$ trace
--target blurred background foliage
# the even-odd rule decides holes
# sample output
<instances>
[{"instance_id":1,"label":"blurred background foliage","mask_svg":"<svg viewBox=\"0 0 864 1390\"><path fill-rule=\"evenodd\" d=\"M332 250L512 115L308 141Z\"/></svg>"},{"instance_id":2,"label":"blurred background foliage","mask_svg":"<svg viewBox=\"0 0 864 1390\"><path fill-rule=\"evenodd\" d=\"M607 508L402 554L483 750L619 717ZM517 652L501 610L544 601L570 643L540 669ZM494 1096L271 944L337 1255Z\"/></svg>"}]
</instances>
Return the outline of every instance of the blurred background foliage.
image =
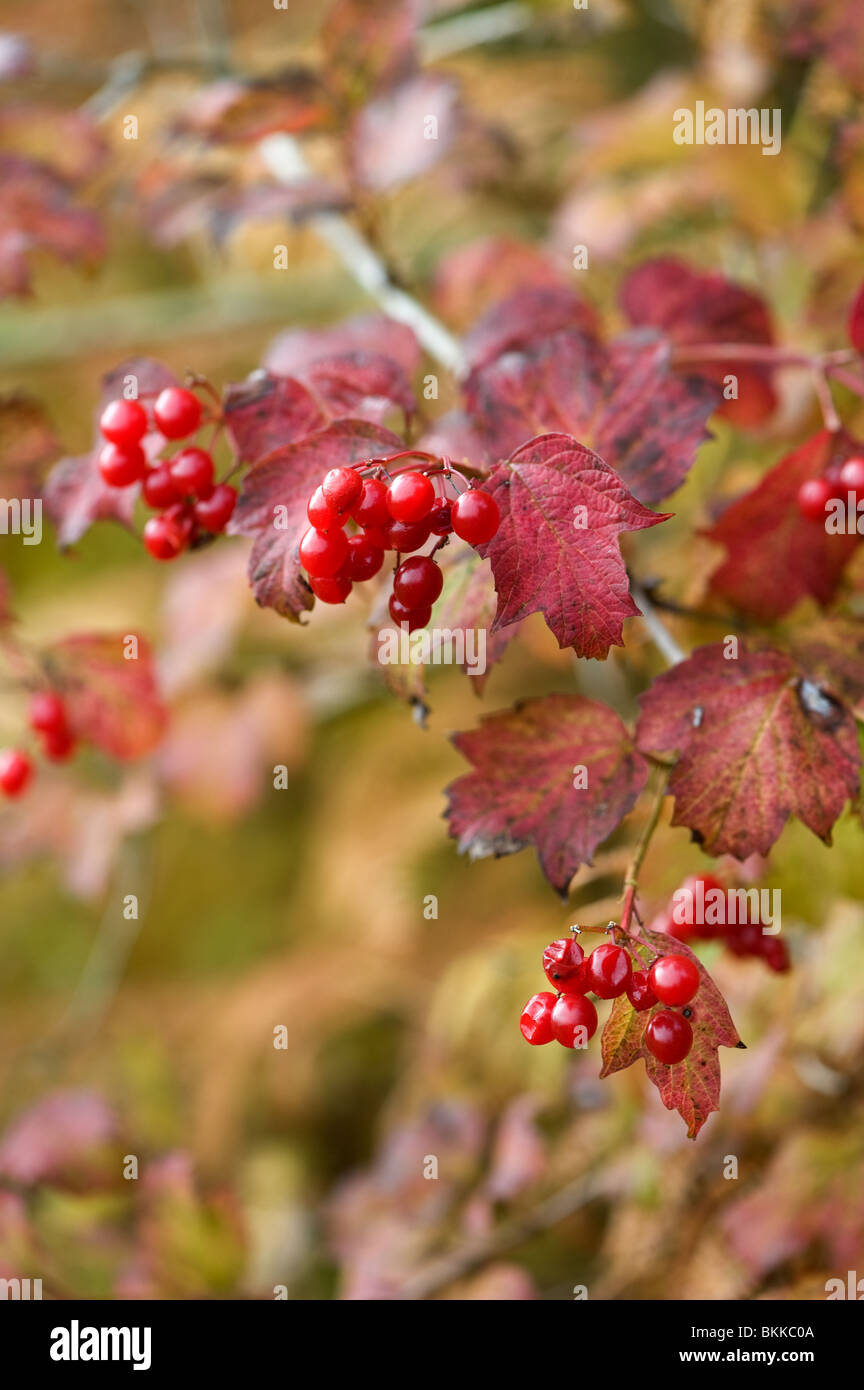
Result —
<instances>
[{"instance_id":1,"label":"blurred background foliage","mask_svg":"<svg viewBox=\"0 0 864 1390\"><path fill-rule=\"evenodd\" d=\"M165 574L120 527L95 526L71 555L0 540L22 636L40 642L81 630L144 631L156 646L173 724L152 766L119 773L97 759L49 784L38 826L2 812L3 912L0 924L0 1276L43 1277L46 1296L173 1297L351 1297L569 1298L584 1283L592 1298L815 1297L864 1255L864 1052L861 828L849 812L829 849L795 824L749 878L781 889L794 971L774 977L760 963L704 951L749 1050L723 1054L723 1106L694 1145L636 1068L600 1084L598 1055L526 1048L516 1026L522 1001L539 986L541 948L575 920L603 922L613 913L639 808L576 880L569 910L554 900L531 853L471 865L458 857L442 820L442 787L464 769L446 734L532 693L579 689L630 716L659 663L637 623L627 625L628 655L577 663L531 620L478 699L464 675L443 667L430 676L426 731L369 667L362 599L293 627L252 603L239 540L185 558ZM863 76L825 36L804 5L595 0L580 14L565 0L537 0L514 35L440 59L476 112L499 133L495 154L470 177L449 162L376 200L374 231L400 275L457 327L484 305L482 284L456 300L441 263L457 247L489 235L535 243L565 272L576 241L590 246L590 268L571 279L615 321L615 292L625 270L651 253L673 253L761 289L792 344L842 346L844 309L862 275L864 141L855 114ZM143 131L135 145L105 122L111 161L88 195L108 223L108 257L90 275L37 254L32 297L0 308L0 387L37 396L69 453L87 448L99 376L123 357L144 352L221 384L245 377L280 328L328 323L369 306L309 230L242 222L217 248L202 229L169 247L154 245L137 213L132 180L161 154L172 116L196 88L185 73L152 77L129 100ZM166 53L229 39L233 62L259 74L317 56L322 3L294 0L284 12L256 3L6 0L2 22L56 61L37 98L72 109L92 92L91 68L130 50ZM807 384L793 378L770 425L746 436L720 423L674 503L676 520L627 544L642 577L662 576L681 603L698 604L716 554L697 534L721 499L735 494L817 421ZM783 108L784 154L673 145L670 112L697 99ZM683 831L660 827L643 874L642 902L657 910L687 873L709 865ZM4 687L0 708L4 738L22 724L22 698ZM669 621L692 644L722 636L716 625ZM309 155L324 172L335 162L326 138L313 137ZM275 275L271 248L287 236L292 267ZM140 920L122 920L122 897L140 894ZM272 789L275 763L289 767L289 789ZM139 1180L123 1179L124 1155L138 1156ZM438 1158L438 1181L423 1178L426 1156ZM738 1157L738 1180L723 1177L727 1155Z\"/></svg>"}]
</instances>

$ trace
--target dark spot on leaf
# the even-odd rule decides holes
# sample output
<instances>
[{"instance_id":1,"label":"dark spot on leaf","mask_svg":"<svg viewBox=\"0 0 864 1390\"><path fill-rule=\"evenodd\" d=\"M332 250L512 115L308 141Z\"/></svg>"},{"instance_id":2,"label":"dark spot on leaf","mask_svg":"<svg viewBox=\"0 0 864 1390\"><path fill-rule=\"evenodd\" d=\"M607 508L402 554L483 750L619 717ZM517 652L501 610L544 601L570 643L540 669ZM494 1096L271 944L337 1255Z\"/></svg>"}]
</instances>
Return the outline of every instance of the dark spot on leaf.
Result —
<instances>
[{"instance_id":1,"label":"dark spot on leaf","mask_svg":"<svg viewBox=\"0 0 864 1390\"><path fill-rule=\"evenodd\" d=\"M844 705L820 684L801 677L796 686L799 703L810 721L816 727L829 732L843 722L846 714Z\"/></svg>"}]
</instances>

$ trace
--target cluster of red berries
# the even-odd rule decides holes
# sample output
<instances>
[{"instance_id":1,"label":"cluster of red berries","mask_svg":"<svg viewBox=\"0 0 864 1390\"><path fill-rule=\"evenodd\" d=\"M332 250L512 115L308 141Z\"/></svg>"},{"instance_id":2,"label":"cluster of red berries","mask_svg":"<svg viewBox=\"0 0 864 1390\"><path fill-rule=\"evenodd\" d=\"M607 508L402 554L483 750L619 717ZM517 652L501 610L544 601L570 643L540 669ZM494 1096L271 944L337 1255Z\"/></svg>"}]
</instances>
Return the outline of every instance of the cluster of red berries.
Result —
<instances>
[{"instance_id":1,"label":"cluster of red berries","mask_svg":"<svg viewBox=\"0 0 864 1390\"><path fill-rule=\"evenodd\" d=\"M237 491L226 483L214 483L214 465L210 452L189 444L169 459L159 459L150 466L141 443L151 427L167 440L185 440L196 433L202 420L202 404L192 392L180 387L167 387L154 399L151 418L140 400L117 399L107 404L100 418L100 430L105 442L99 453L98 464L102 478L110 487L123 488L140 482L144 501L159 514L147 520L143 533L144 546L156 560L172 560L190 545L200 544L204 537L221 533L227 525L237 500Z\"/></svg>"},{"instance_id":2,"label":"cluster of red berries","mask_svg":"<svg viewBox=\"0 0 864 1390\"><path fill-rule=\"evenodd\" d=\"M29 725L39 739L43 755L50 761L59 762L67 760L75 752L76 740L70 727L65 703L55 691L46 690L35 692L31 697L28 716ZM9 798L17 797L25 791L33 776L34 764L29 754L18 748L0 750L0 793Z\"/></svg>"},{"instance_id":3,"label":"cluster of red berries","mask_svg":"<svg viewBox=\"0 0 864 1390\"><path fill-rule=\"evenodd\" d=\"M414 555L432 536L443 544L452 532L475 547L491 539L499 527L500 513L493 496L478 487L471 487L452 499L438 493L432 480L425 472L407 469L388 479L375 460L353 467L331 468L308 501L307 514L310 525L300 541L299 555L314 594L326 604L344 603L355 583L372 578L381 569L387 550L410 557L397 564L389 607L391 618L411 631L426 626L443 585L442 571L430 555ZM439 476L449 477L449 470L443 468ZM372 467L370 477L362 474Z\"/></svg>"},{"instance_id":4,"label":"cluster of red berries","mask_svg":"<svg viewBox=\"0 0 864 1390\"><path fill-rule=\"evenodd\" d=\"M717 877L709 874L696 874L687 878L677 893L689 893L694 906L694 922L676 922L671 903L651 924L652 930L663 931L678 940L720 940L738 957L759 957L774 971L781 974L790 969L788 948L778 935L764 933L762 917L747 904L743 913L737 902L733 910L729 890ZM722 894L723 911L711 914L711 904L705 904L709 894L713 894L712 903L720 902L716 894ZM709 914L723 918L720 922L705 921ZM734 920L740 913L746 920Z\"/></svg>"},{"instance_id":5,"label":"cluster of red berries","mask_svg":"<svg viewBox=\"0 0 864 1390\"><path fill-rule=\"evenodd\" d=\"M690 958L677 953L658 957L648 971L633 968L633 959L624 947L608 942L597 947L586 957L576 937L560 939L550 944L543 953L543 968L547 979L560 993L542 992L531 997L522 1012L520 1026L524 1038L533 1045L544 1045L554 1040L571 1049L592 1038L599 1022L594 1004L586 996L590 992L600 999L612 999L625 993L635 1011L655 1009L645 1028L645 1045L659 1061L669 1066L682 1061L689 1053L693 1040L690 1005L700 986L700 971Z\"/></svg>"},{"instance_id":6,"label":"cluster of red berries","mask_svg":"<svg viewBox=\"0 0 864 1390\"><path fill-rule=\"evenodd\" d=\"M840 501L845 509L849 495L854 494L859 498L864 497L864 457L856 456L847 460L841 465L830 465L822 476L803 482L797 492L797 503L800 514L808 521L825 523L826 509L830 503Z\"/></svg>"}]
</instances>

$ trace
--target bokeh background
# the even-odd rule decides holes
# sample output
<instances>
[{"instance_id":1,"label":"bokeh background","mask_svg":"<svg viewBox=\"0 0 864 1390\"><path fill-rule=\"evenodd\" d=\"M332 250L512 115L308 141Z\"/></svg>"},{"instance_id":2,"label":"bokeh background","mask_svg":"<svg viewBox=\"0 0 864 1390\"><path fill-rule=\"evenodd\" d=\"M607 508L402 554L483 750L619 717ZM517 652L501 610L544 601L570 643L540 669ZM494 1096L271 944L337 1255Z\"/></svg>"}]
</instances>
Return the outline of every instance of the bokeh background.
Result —
<instances>
[{"instance_id":1,"label":"bokeh background","mask_svg":"<svg viewBox=\"0 0 864 1390\"><path fill-rule=\"evenodd\" d=\"M793 823L767 862L745 865L745 881L781 889L793 971L782 977L709 946L703 951L749 1049L723 1054L723 1106L693 1144L637 1068L600 1083L598 1050L529 1049L517 1031L521 1003L542 984L539 953L573 921L602 922L613 916L639 808L576 880L567 909L550 892L531 853L469 865L446 834L442 788L465 768L446 735L529 694L577 689L634 716L637 696L661 667L637 622L626 625L628 648L603 664L572 660L540 622L529 622L478 696L462 673L444 667L430 675L426 729L370 665L362 597L296 627L255 606L245 580L245 542L230 540L162 569L118 526L98 525L70 553L0 537L20 635L39 644L76 631L141 631L153 642L172 721L164 744L148 762L121 769L92 754L51 782L47 795L0 812L0 1276L42 1278L45 1297L273 1298L388 1298L567 1299L583 1284L592 1298L816 1298L864 1257L864 1047L861 825L850 810L828 848ZM864 48L841 42L843 6L736 3L593 0L587 13L550 1L510 7L514 32L476 44L458 38L434 68L454 76L479 123L465 149L362 207L366 226L408 285L456 328L520 280L502 253L490 284L459 280L459 250L485 237L525 243L613 318L621 275L649 254L672 253L762 290L790 344L842 347L844 312L862 274ZM80 196L107 224L107 255L90 271L35 253L31 297L0 306L0 386L42 401L66 453L85 451L101 374L143 352L216 383L243 380L281 329L329 324L371 306L309 228L242 219L216 244L203 216L167 240L149 223L138 182L221 159L171 134L176 115L201 84L171 58L203 51L260 75L318 56L323 5L293 0L286 12L261 3L6 0L2 27L31 39L49 69L28 80L26 101L73 112L99 85L97 70L128 51L163 60L123 103L140 117L139 142L123 142L117 113L101 122L108 152ZM720 421L674 505L675 521L638 537L630 551L643 578L662 576L679 602L698 606L717 553L693 533L817 422L808 383L792 375L770 424L745 434ZM673 145L670 112L696 100L783 108L783 153ZM687 873L711 865L684 833L663 823L644 870L641 902L655 912ZM69 151L54 116L0 121L0 145ZM8 682L0 695L2 738L14 739L25 715L22 695ZM722 626L668 618L682 644L716 639ZM339 167L333 139L314 137L309 158L326 174ZM429 24L459 18L460 6L428 4ZM589 271L570 270L573 243L589 246ZM273 272L273 244L289 244L291 268ZM123 919L122 898L139 894L139 920ZM272 767L288 766L289 789L273 790ZM138 1156L139 1180L123 1179L124 1156ZM426 1156L438 1158L438 1180L423 1178ZM856 401L837 392L853 424Z\"/></svg>"}]
</instances>

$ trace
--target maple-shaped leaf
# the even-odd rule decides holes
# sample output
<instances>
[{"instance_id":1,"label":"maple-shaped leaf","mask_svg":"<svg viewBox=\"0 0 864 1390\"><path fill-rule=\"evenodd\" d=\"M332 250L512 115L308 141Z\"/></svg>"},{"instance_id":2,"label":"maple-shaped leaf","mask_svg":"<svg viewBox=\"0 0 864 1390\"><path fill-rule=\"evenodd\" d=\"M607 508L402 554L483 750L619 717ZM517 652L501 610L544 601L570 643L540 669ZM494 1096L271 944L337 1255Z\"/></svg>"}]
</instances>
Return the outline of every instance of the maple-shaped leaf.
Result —
<instances>
[{"instance_id":1,"label":"maple-shaped leaf","mask_svg":"<svg viewBox=\"0 0 864 1390\"><path fill-rule=\"evenodd\" d=\"M670 370L668 346L662 339L623 339L608 345L581 331L565 330L519 351L510 351L470 373L465 385L466 402L476 427L494 458L508 454L527 438L551 430L564 430L595 450L641 501L654 502L674 491L684 480L707 433L706 423L720 396L716 388L702 378L681 378Z\"/></svg>"},{"instance_id":2,"label":"maple-shaped leaf","mask_svg":"<svg viewBox=\"0 0 864 1390\"><path fill-rule=\"evenodd\" d=\"M853 347L860 353L864 353L864 285L862 285L853 302L849 314L847 331L849 339Z\"/></svg>"},{"instance_id":3,"label":"maple-shaped leaf","mask_svg":"<svg viewBox=\"0 0 864 1390\"><path fill-rule=\"evenodd\" d=\"M161 740L167 721L167 712L159 694L152 654L144 638L137 637L133 656L128 634L76 634L53 645L45 651L45 663L52 682L62 694L67 710L70 726L77 736L117 759L138 758L150 752Z\"/></svg>"},{"instance_id":4,"label":"maple-shaped leaf","mask_svg":"<svg viewBox=\"0 0 864 1390\"><path fill-rule=\"evenodd\" d=\"M421 355L418 340L409 327L383 314L364 314L349 318L336 325L314 329L290 329L279 334L269 345L264 355L262 365L275 375L298 376L322 359L357 352L376 354L397 363L409 379L417 369Z\"/></svg>"},{"instance_id":5,"label":"maple-shaped leaf","mask_svg":"<svg viewBox=\"0 0 864 1390\"><path fill-rule=\"evenodd\" d=\"M564 897L573 876L633 806L646 781L647 769L620 717L607 706L578 695L557 694L528 700L511 710L485 717L478 729L454 735L453 742L474 769L447 787L449 805L446 815L461 852L467 852L472 859L514 853L532 844L547 880Z\"/></svg>"},{"instance_id":6,"label":"maple-shaped leaf","mask_svg":"<svg viewBox=\"0 0 864 1390\"><path fill-rule=\"evenodd\" d=\"M249 144L275 132L296 133L325 128L332 118L331 104L318 76L310 70L297 67L274 76L256 80L222 79L201 89L186 107L178 123L180 131L196 134L220 144Z\"/></svg>"},{"instance_id":7,"label":"maple-shaped leaf","mask_svg":"<svg viewBox=\"0 0 864 1390\"><path fill-rule=\"evenodd\" d=\"M720 643L698 649L686 660L657 678L640 699L642 711L637 728L637 747L644 753L660 757L677 756L668 787L676 799L673 824L687 826L709 855L731 854L742 861L752 854L767 854L792 814L828 844L832 827L848 801L858 795L860 758L855 721L850 711L830 689L811 677L789 655L770 649L752 651L740 644L738 659L725 659L726 644Z\"/></svg>"},{"instance_id":8,"label":"maple-shaped leaf","mask_svg":"<svg viewBox=\"0 0 864 1390\"><path fill-rule=\"evenodd\" d=\"M323 427L327 421L327 416L320 403L302 383L293 378L277 377L258 369L244 382L227 386L223 398L223 414L229 438L240 459L253 464L277 449L304 437Z\"/></svg>"},{"instance_id":9,"label":"maple-shaped leaf","mask_svg":"<svg viewBox=\"0 0 864 1390\"><path fill-rule=\"evenodd\" d=\"M503 236L489 236L460 246L442 256L437 265L432 292L435 309L443 317L463 327L494 304L520 290L546 288L569 288L562 272L552 259L534 245Z\"/></svg>"},{"instance_id":10,"label":"maple-shaped leaf","mask_svg":"<svg viewBox=\"0 0 864 1390\"><path fill-rule=\"evenodd\" d=\"M664 257L644 262L628 275L620 290L620 304L632 325L659 328L675 344L682 348L716 344L770 345L775 341L770 313L761 296L715 272L701 273L676 258ZM701 360L686 370L699 373L721 386L730 373L737 378L737 398L719 401L719 412L741 427L759 424L773 412L778 402L771 381L771 370L763 365L723 356L714 361Z\"/></svg>"},{"instance_id":11,"label":"maple-shaped leaf","mask_svg":"<svg viewBox=\"0 0 864 1390\"><path fill-rule=\"evenodd\" d=\"M522 289L495 304L483 314L465 338L465 351L472 366L477 368L507 352L523 350L533 344L541 343L553 334L570 328L590 335L596 331L598 321L595 309L581 296L566 286L540 286Z\"/></svg>"},{"instance_id":12,"label":"maple-shaped leaf","mask_svg":"<svg viewBox=\"0 0 864 1390\"><path fill-rule=\"evenodd\" d=\"M621 532L644 529L668 518L650 511L631 495L611 467L567 434L548 434L529 441L495 469L484 486L496 498L502 517L496 536L477 551L490 559L498 600L493 632L539 610L562 648L572 646L579 656L605 658L611 645L621 645L623 620L640 612L632 600L618 539Z\"/></svg>"},{"instance_id":13,"label":"maple-shaped leaf","mask_svg":"<svg viewBox=\"0 0 864 1390\"><path fill-rule=\"evenodd\" d=\"M249 578L257 602L295 619L313 606L313 595L303 575L298 556L299 542L308 526L306 510L309 497L329 469L353 464L369 457L387 457L405 448L397 435L365 421L339 420L292 444L285 445L261 459L247 473L229 530L254 538L249 563Z\"/></svg>"},{"instance_id":14,"label":"maple-shaped leaf","mask_svg":"<svg viewBox=\"0 0 864 1390\"><path fill-rule=\"evenodd\" d=\"M824 605L834 598L844 567L859 544L858 534L828 534L823 525L802 518L797 505L797 492L804 481L821 476L830 463L837 465L862 450L860 445L844 433L833 435L823 429L771 468L751 491L734 501L705 535L727 549L727 558L711 576L711 588L734 605L741 612L763 620L777 620L808 595Z\"/></svg>"},{"instance_id":15,"label":"maple-shaped leaf","mask_svg":"<svg viewBox=\"0 0 864 1390\"><path fill-rule=\"evenodd\" d=\"M30 291L29 251L39 248L47 249L63 260L91 265L96 263L104 253L105 239L101 222L91 210L75 206L72 193L66 181L44 166L12 154L0 154L0 295L26 295Z\"/></svg>"},{"instance_id":16,"label":"maple-shaped leaf","mask_svg":"<svg viewBox=\"0 0 864 1390\"><path fill-rule=\"evenodd\" d=\"M644 1035L653 1010L635 1011L625 993L616 998L601 1037L602 1066L601 1077L605 1078L631 1065L641 1057L645 1062L647 1076L656 1087L666 1108L677 1110L686 1122L688 1138L695 1139L710 1114L719 1108L721 1077L718 1047L740 1047L740 1040L722 995L700 961L685 944L675 940L674 953L684 955L698 967L700 978L699 990L690 1004L693 1041L691 1050L683 1061L671 1066L658 1061L645 1045ZM639 938L631 937L626 943L643 970L649 970L657 956L670 954L669 936L643 928Z\"/></svg>"}]
</instances>

